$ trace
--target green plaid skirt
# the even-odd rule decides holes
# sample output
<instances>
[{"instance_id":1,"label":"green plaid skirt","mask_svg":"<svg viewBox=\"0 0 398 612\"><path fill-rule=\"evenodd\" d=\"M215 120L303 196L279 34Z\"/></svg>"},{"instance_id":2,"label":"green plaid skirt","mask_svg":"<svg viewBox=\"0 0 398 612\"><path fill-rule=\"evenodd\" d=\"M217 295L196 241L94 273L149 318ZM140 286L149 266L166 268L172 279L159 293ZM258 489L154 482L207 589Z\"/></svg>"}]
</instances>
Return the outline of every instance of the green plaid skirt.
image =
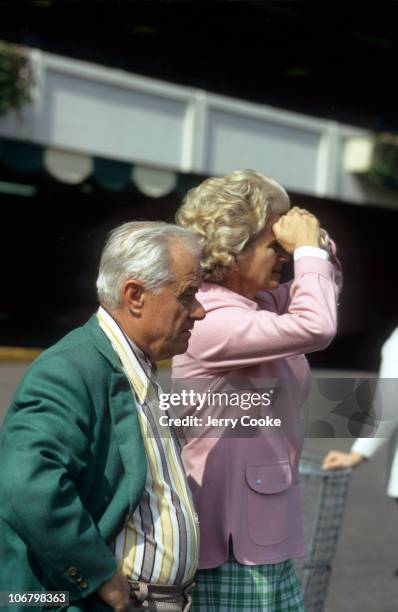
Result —
<instances>
[{"instance_id":1,"label":"green plaid skirt","mask_svg":"<svg viewBox=\"0 0 398 612\"><path fill-rule=\"evenodd\" d=\"M272 612L305 612L300 584L296 573L294 561L290 560L281 563L253 566L246 566L238 563L231 557L224 565L213 569L198 571L195 577L196 588L192 591L192 612L237 612L241 611Z\"/></svg>"}]
</instances>

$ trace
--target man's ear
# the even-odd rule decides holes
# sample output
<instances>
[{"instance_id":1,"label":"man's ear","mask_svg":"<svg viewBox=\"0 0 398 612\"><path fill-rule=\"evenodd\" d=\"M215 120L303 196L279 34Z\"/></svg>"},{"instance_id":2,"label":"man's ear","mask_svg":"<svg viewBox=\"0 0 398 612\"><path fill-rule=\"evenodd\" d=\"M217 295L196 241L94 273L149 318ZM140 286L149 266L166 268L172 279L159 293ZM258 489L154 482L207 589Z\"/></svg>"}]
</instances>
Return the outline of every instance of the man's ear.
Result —
<instances>
[{"instance_id":1,"label":"man's ear","mask_svg":"<svg viewBox=\"0 0 398 612\"><path fill-rule=\"evenodd\" d=\"M124 284L122 292L125 304L129 309L132 314L137 317L141 316L142 307L143 307L145 299L145 290L142 282L138 280L132 279L128 279Z\"/></svg>"}]
</instances>

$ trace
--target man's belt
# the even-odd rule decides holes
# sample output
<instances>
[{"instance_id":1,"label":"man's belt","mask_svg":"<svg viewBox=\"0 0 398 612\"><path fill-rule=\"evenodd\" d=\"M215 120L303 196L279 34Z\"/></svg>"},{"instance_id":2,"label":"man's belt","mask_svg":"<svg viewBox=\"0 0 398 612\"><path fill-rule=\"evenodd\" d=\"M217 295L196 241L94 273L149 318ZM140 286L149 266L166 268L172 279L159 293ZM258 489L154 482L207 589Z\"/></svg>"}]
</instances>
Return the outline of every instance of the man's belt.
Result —
<instances>
[{"instance_id":1,"label":"man's belt","mask_svg":"<svg viewBox=\"0 0 398 612\"><path fill-rule=\"evenodd\" d=\"M143 602L147 601L162 602L162 609L167 609L163 606L169 602L170 606L173 602L184 602L184 607L180 606L182 611L189 610L191 598L190 593L196 584L192 580L181 585L161 585L152 583L148 583L140 581L129 580L131 595L131 603L134 608L138 608L142 606L144 610Z\"/></svg>"}]
</instances>

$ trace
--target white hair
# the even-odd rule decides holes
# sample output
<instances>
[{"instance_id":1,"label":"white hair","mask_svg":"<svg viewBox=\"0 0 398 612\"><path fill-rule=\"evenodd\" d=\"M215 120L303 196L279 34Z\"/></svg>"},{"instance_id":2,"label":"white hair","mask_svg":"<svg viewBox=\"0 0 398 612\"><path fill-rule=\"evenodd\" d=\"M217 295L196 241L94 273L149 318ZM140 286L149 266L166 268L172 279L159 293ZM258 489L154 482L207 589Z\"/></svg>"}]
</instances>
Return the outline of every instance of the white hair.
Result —
<instances>
[{"instance_id":1,"label":"white hair","mask_svg":"<svg viewBox=\"0 0 398 612\"><path fill-rule=\"evenodd\" d=\"M96 282L98 299L100 303L112 309L120 305L120 295L124 282L129 279L134 279L142 281L146 289L156 292L165 284L174 280L170 252L172 245L179 244L186 248L191 254L200 258L201 252L197 237L190 231L172 224L161 222L141 221L143 222L127 222L111 231L109 235L100 260L98 277Z\"/></svg>"}]
</instances>

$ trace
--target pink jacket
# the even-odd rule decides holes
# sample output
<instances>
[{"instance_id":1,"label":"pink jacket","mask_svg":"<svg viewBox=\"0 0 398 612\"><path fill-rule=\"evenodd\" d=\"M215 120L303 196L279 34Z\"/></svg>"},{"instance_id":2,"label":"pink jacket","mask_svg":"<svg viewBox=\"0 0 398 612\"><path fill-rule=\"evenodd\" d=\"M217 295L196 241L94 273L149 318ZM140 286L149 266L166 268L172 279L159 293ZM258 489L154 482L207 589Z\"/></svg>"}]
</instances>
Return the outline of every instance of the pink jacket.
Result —
<instances>
[{"instance_id":1,"label":"pink jacket","mask_svg":"<svg viewBox=\"0 0 398 612\"><path fill-rule=\"evenodd\" d=\"M280 562L303 554L298 477L298 464L302 446L302 434L300 428L301 407L308 392L309 366L304 354L325 348L336 334L338 285L335 279L339 267L323 259L306 256L295 262L295 277L293 281L282 285L275 291L258 294L255 302L216 284L205 283L197 296L207 312L205 319L195 324L187 353L173 358L173 379L200 379L218 391L226 389L234 378L279 381L280 393L273 407L273 417L279 417L287 426L286 435L274 435L252 438L220 436L191 438L183 449L183 460L199 517L201 534L200 568L212 568L222 564L228 559L228 541L232 536L234 555L238 562L249 565Z\"/></svg>"}]
</instances>

